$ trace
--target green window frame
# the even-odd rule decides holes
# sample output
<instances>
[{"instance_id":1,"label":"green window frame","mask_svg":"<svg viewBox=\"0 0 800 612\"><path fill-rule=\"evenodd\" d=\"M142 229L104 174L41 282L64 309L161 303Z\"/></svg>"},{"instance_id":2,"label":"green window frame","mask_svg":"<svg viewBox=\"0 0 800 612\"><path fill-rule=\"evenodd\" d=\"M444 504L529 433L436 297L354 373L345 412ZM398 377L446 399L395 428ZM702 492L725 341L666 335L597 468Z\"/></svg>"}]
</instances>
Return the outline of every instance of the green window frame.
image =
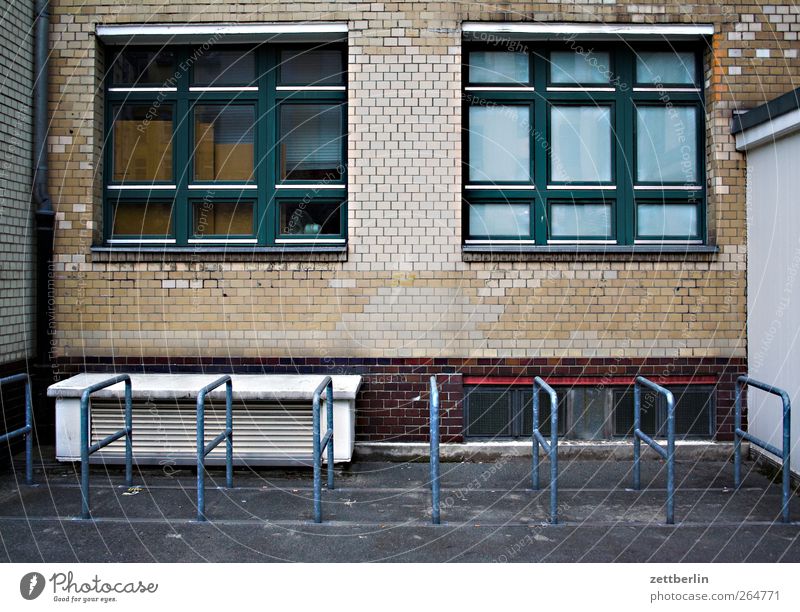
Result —
<instances>
[{"instance_id":1,"label":"green window frame","mask_svg":"<svg viewBox=\"0 0 800 612\"><path fill-rule=\"evenodd\" d=\"M106 47L107 69L104 81L105 101L105 135L103 195L103 242L110 247L149 245L192 249L224 246L317 248L347 246L347 51L343 44L266 44L199 46L186 45ZM314 113L294 113L301 119L281 132L280 113L311 104ZM281 210L301 210L301 222L290 224L291 234L280 226ZM294 169L303 168L305 178L282 177L281 171L290 157ZM208 73L219 69L217 80L210 83ZM206 77L195 82L195 73L202 72Z\"/></svg>"},{"instance_id":2,"label":"green window frame","mask_svg":"<svg viewBox=\"0 0 800 612\"><path fill-rule=\"evenodd\" d=\"M705 121L703 89L702 48L692 43L672 44L579 43L568 41L506 46L501 42L464 44L463 74L463 240L466 247L478 248L568 245L703 245L706 241ZM531 180L499 180L514 159L525 164ZM510 218L521 219L520 206L529 206L530 231L509 234ZM533 120L526 126L505 108L527 106ZM474 123L484 112L475 108L495 108L494 120ZM520 142L523 131L530 142L529 156ZM525 62L519 53L527 56L528 75L523 80ZM469 80L474 74L480 75L480 83Z\"/></svg>"}]
</instances>

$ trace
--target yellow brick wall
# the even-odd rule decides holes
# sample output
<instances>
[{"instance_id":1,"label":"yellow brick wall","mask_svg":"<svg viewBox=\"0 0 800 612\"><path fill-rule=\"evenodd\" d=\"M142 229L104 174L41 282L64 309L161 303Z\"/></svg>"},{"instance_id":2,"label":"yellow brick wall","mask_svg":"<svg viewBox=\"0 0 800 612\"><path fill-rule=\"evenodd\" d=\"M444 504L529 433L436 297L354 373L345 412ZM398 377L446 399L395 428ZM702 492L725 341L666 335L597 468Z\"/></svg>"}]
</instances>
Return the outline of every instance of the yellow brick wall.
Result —
<instances>
[{"instance_id":1,"label":"yellow brick wall","mask_svg":"<svg viewBox=\"0 0 800 612\"><path fill-rule=\"evenodd\" d=\"M745 353L745 170L728 129L733 110L750 108L795 87L800 71L797 54L800 11L796 4L715 3L506 2L498 5L467 2L224 2L53 0L52 48L51 189L57 211L55 250L57 354L63 357L97 356L530 357L743 357ZM253 257L160 256L109 257L89 251L101 228L102 54L93 34L97 23L281 21L347 21L349 25L349 252L346 261L255 261ZM467 20L517 20L714 23L716 33L706 57L709 232L719 254L688 256L542 256L528 259L465 257L461 251L461 22Z\"/></svg>"}]
</instances>

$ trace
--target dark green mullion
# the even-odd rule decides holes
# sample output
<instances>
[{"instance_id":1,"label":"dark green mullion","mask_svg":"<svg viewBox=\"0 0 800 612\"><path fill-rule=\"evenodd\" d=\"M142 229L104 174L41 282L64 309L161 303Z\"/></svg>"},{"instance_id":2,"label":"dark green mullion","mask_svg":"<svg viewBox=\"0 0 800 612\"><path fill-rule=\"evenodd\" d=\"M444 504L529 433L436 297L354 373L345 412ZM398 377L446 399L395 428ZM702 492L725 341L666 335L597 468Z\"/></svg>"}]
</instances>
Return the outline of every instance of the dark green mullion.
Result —
<instances>
[{"instance_id":1,"label":"dark green mullion","mask_svg":"<svg viewBox=\"0 0 800 612\"><path fill-rule=\"evenodd\" d=\"M176 175L176 188L174 204L174 229L177 246L186 246L190 231L189 224L189 201L188 186L193 170L190 139L192 118L189 111L190 105L188 90L190 80L186 71L182 71L177 81L176 117L177 123L175 127L173 144L174 168ZM178 56L180 63L188 58L189 48L181 47L178 52Z\"/></svg>"},{"instance_id":2,"label":"dark green mullion","mask_svg":"<svg viewBox=\"0 0 800 612\"><path fill-rule=\"evenodd\" d=\"M618 47L615 57L615 64L620 84L627 85L627 88L618 86L616 94L615 114L616 146L616 179L617 183L615 209L616 237L618 244L633 244L634 238L635 203L633 185L634 178L633 171L635 160L631 159L634 154L633 139L633 111L632 84L634 80L634 59L631 50L626 47Z\"/></svg>"},{"instance_id":3,"label":"dark green mullion","mask_svg":"<svg viewBox=\"0 0 800 612\"><path fill-rule=\"evenodd\" d=\"M275 96L278 101L307 102L334 103L346 102L347 96L347 91L323 91L301 90L295 91L276 91Z\"/></svg>"},{"instance_id":4,"label":"dark green mullion","mask_svg":"<svg viewBox=\"0 0 800 612\"><path fill-rule=\"evenodd\" d=\"M258 89L256 105L256 117L254 158L257 163L255 177L257 185L255 211L255 237L262 246L267 240L267 226L266 215L268 198L267 193L270 161L269 148L270 142L268 132L269 116L267 74L270 65L267 57L268 49L265 45L255 50L256 71L257 75L256 82Z\"/></svg>"},{"instance_id":5,"label":"dark green mullion","mask_svg":"<svg viewBox=\"0 0 800 612\"><path fill-rule=\"evenodd\" d=\"M547 62L543 56L533 53L530 60L533 65L534 98L532 104L532 110L534 115L532 135L533 145L533 178L536 189L534 193L533 206L533 219L532 236L537 244L546 244L548 235L547 208L547 177L548 157L547 144L549 140L547 125L547 99L546 95L547 77Z\"/></svg>"},{"instance_id":6,"label":"dark green mullion","mask_svg":"<svg viewBox=\"0 0 800 612\"><path fill-rule=\"evenodd\" d=\"M263 116L259 123L259 134L263 136L262 155L264 156L258 172L259 219L258 238L261 243L271 245L275 243L278 213L277 208L276 193L278 154L277 98L276 94L277 80L277 50L272 46L264 46L260 55L261 69L259 80L259 102Z\"/></svg>"}]
</instances>

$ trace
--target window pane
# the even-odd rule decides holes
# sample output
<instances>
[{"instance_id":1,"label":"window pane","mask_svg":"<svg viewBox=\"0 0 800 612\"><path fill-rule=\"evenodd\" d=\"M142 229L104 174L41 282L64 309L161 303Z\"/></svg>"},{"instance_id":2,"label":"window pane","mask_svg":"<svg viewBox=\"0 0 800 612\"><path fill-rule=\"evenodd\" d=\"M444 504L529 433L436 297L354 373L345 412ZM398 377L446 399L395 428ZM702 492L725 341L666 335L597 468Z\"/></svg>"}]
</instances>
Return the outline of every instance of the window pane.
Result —
<instances>
[{"instance_id":1,"label":"window pane","mask_svg":"<svg viewBox=\"0 0 800 612\"><path fill-rule=\"evenodd\" d=\"M471 236L493 236L526 237L530 235L530 206L526 204L502 204L470 204L469 221L469 232Z\"/></svg>"},{"instance_id":2,"label":"window pane","mask_svg":"<svg viewBox=\"0 0 800 612\"><path fill-rule=\"evenodd\" d=\"M551 237L557 239L610 238L612 234L612 208L610 204L589 204L553 203L550 207L550 225Z\"/></svg>"},{"instance_id":3,"label":"window pane","mask_svg":"<svg viewBox=\"0 0 800 612\"><path fill-rule=\"evenodd\" d=\"M338 105L316 104L283 104L280 111L281 137L280 162L282 180L340 180L342 176L342 107Z\"/></svg>"},{"instance_id":4,"label":"window pane","mask_svg":"<svg viewBox=\"0 0 800 612\"><path fill-rule=\"evenodd\" d=\"M208 51L199 58L194 65L194 84L201 86L216 86L251 85L255 77L255 71L254 54L250 51L242 51L222 50L220 51Z\"/></svg>"},{"instance_id":5,"label":"window pane","mask_svg":"<svg viewBox=\"0 0 800 612\"><path fill-rule=\"evenodd\" d=\"M145 49L130 47L117 53L113 60L111 71L113 84L118 86L122 85L135 86L162 86L175 87L173 80L175 73L175 51L165 49L159 50Z\"/></svg>"},{"instance_id":6,"label":"window pane","mask_svg":"<svg viewBox=\"0 0 800 612\"><path fill-rule=\"evenodd\" d=\"M678 106L667 107L659 106L641 106L636 108L637 116L637 180L647 182L673 182L694 185L698 179L696 164L697 156L697 135L696 131L697 111L696 107Z\"/></svg>"},{"instance_id":7,"label":"window pane","mask_svg":"<svg viewBox=\"0 0 800 612\"><path fill-rule=\"evenodd\" d=\"M637 54L636 69L637 83L666 84L677 84L694 85L696 81L696 71L695 54L691 52L645 52Z\"/></svg>"},{"instance_id":8,"label":"window pane","mask_svg":"<svg viewBox=\"0 0 800 612\"><path fill-rule=\"evenodd\" d=\"M280 82L284 84L309 85L340 85L345 83L345 75L342 64L342 54L340 50L282 50L281 57Z\"/></svg>"},{"instance_id":9,"label":"window pane","mask_svg":"<svg viewBox=\"0 0 800 612\"><path fill-rule=\"evenodd\" d=\"M528 55L524 53L512 52L471 52L469 56L469 83L486 83L501 84L505 83L520 84L528 83L530 79L529 72Z\"/></svg>"},{"instance_id":10,"label":"window pane","mask_svg":"<svg viewBox=\"0 0 800 612\"><path fill-rule=\"evenodd\" d=\"M605 388L599 387L577 387L572 390L572 421L570 425L569 437L581 440L595 440L605 438L606 428L610 429L606 416L605 407L607 392Z\"/></svg>"},{"instance_id":11,"label":"window pane","mask_svg":"<svg viewBox=\"0 0 800 612\"><path fill-rule=\"evenodd\" d=\"M530 159L530 114L528 106L496 106L490 107L474 106L469 108L469 178L473 181L494 181L529 182L531 178Z\"/></svg>"},{"instance_id":12,"label":"window pane","mask_svg":"<svg viewBox=\"0 0 800 612\"><path fill-rule=\"evenodd\" d=\"M250 235L254 234L253 219L253 203L249 201L243 202L221 202L203 201L193 203L193 234L197 236L232 235Z\"/></svg>"},{"instance_id":13,"label":"window pane","mask_svg":"<svg viewBox=\"0 0 800 612\"><path fill-rule=\"evenodd\" d=\"M699 235L699 227L698 206L692 202L685 204L639 204L637 208L637 235L641 237L695 237Z\"/></svg>"},{"instance_id":14,"label":"window pane","mask_svg":"<svg viewBox=\"0 0 800 612\"><path fill-rule=\"evenodd\" d=\"M591 84L607 85L611 74L609 52L595 52L582 54L571 51L558 51L550 53L550 83L564 85Z\"/></svg>"},{"instance_id":15,"label":"window pane","mask_svg":"<svg viewBox=\"0 0 800 612\"><path fill-rule=\"evenodd\" d=\"M129 201L125 202L117 202L114 208L113 215L112 232L113 236L131 235L135 236L142 235L161 236L170 234L172 225L172 212L173 206L171 202L162 202L144 201L140 202Z\"/></svg>"},{"instance_id":16,"label":"window pane","mask_svg":"<svg viewBox=\"0 0 800 612\"><path fill-rule=\"evenodd\" d=\"M216 105L197 105L194 110L195 149L194 154L194 174L196 180L207 181L221 180L236 181L247 181L251 179L254 167L254 132L253 128L255 113L253 106L235 105L226 106Z\"/></svg>"},{"instance_id":17,"label":"window pane","mask_svg":"<svg viewBox=\"0 0 800 612\"><path fill-rule=\"evenodd\" d=\"M171 105L163 104L157 108L148 104L127 104L114 109L113 134L113 164L112 181L117 182L166 182L172 180L173 172L173 113Z\"/></svg>"},{"instance_id":18,"label":"window pane","mask_svg":"<svg viewBox=\"0 0 800 612\"><path fill-rule=\"evenodd\" d=\"M591 183L608 182L612 179L611 130L611 108L604 106L552 106L551 111L551 179L560 182L586 182Z\"/></svg>"},{"instance_id":19,"label":"window pane","mask_svg":"<svg viewBox=\"0 0 800 612\"><path fill-rule=\"evenodd\" d=\"M280 234L285 235L313 237L319 234L341 234L340 212L342 204L338 202L308 202L299 201L295 202L281 202L280 207Z\"/></svg>"}]
</instances>

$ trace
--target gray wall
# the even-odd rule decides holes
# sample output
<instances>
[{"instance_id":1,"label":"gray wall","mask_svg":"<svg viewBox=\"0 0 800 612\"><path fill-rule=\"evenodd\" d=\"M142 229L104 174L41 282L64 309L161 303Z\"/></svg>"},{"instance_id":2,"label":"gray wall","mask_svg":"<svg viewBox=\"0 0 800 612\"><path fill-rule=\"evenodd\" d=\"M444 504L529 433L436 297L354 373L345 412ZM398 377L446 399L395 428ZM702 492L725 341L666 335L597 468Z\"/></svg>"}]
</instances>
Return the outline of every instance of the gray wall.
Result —
<instances>
[{"instance_id":1,"label":"gray wall","mask_svg":"<svg viewBox=\"0 0 800 612\"><path fill-rule=\"evenodd\" d=\"M33 329L34 299L33 242L33 221L30 195L32 152L33 25L34 17L32 0L4 0L0 9L0 366L31 357L34 349Z\"/></svg>"},{"instance_id":2,"label":"gray wall","mask_svg":"<svg viewBox=\"0 0 800 612\"><path fill-rule=\"evenodd\" d=\"M748 151L748 365L751 377L785 388L790 394L795 410L792 426L792 468L797 474L800 470L800 350L800 132ZM780 399L757 390L751 390L748 395L750 432L780 448L782 444L782 415Z\"/></svg>"}]
</instances>

